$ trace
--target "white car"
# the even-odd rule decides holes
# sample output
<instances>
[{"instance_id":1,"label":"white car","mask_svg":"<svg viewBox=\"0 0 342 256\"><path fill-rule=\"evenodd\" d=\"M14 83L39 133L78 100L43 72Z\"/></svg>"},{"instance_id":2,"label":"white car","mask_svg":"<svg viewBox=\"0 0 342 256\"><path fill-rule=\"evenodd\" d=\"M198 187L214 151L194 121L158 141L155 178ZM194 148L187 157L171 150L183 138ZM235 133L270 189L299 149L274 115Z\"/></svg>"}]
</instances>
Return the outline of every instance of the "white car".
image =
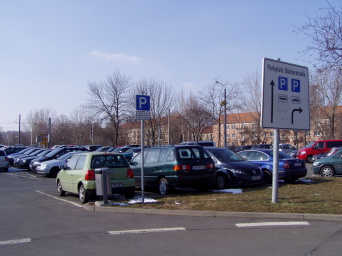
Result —
<instances>
[{"instance_id":1,"label":"white car","mask_svg":"<svg viewBox=\"0 0 342 256\"><path fill-rule=\"evenodd\" d=\"M56 177L58 173L60 170L60 166L62 166L66 165L67 162L74 154L79 153L81 152L79 151L74 151L65 154L56 159L46 161L42 162L39 163L36 168L36 172L39 174L47 176Z\"/></svg>"},{"instance_id":2,"label":"white car","mask_svg":"<svg viewBox=\"0 0 342 256\"><path fill-rule=\"evenodd\" d=\"M8 159L6 155L6 152L4 150L0 150L0 170L2 170L6 172L8 171L8 168L9 164Z\"/></svg>"}]
</instances>

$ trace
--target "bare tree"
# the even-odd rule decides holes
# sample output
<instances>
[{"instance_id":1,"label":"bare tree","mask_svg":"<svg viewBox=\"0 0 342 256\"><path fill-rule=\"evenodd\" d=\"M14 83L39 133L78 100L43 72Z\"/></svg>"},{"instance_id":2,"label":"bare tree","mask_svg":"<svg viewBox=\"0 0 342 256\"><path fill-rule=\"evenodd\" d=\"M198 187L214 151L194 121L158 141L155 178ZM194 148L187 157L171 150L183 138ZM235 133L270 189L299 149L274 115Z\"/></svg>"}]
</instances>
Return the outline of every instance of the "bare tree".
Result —
<instances>
[{"instance_id":1,"label":"bare tree","mask_svg":"<svg viewBox=\"0 0 342 256\"><path fill-rule=\"evenodd\" d=\"M342 77L332 71L324 70L317 70L311 81L313 90L314 91L313 96L311 100L311 116L312 122L315 126L315 130L320 133L320 136L325 139L337 139L341 134L341 130L337 124L341 124L341 117L338 112L338 107L342 101Z\"/></svg>"},{"instance_id":2,"label":"bare tree","mask_svg":"<svg viewBox=\"0 0 342 256\"><path fill-rule=\"evenodd\" d=\"M129 76L122 75L120 71L116 70L111 76L108 76L107 81L102 83L92 82L88 84L88 92L90 96L88 103L85 107L89 110L93 118L106 123L113 128L114 136L114 143L116 147L118 145L119 129L121 124L124 120L126 115L127 108L129 101L129 94L131 87L131 77Z\"/></svg>"},{"instance_id":3,"label":"bare tree","mask_svg":"<svg viewBox=\"0 0 342 256\"><path fill-rule=\"evenodd\" d=\"M174 105L174 91L172 87L168 86L161 82L156 81L152 79L148 80L144 79L138 82L135 89L135 95L140 95L142 94L150 96L150 120L147 121L147 127L146 131L147 137L150 141L149 144L153 145L160 144L160 138L161 134L166 132L161 131L161 124L162 118L167 116L170 110L172 110Z\"/></svg>"},{"instance_id":4,"label":"bare tree","mask_svg":"<svg viewBox=\"0 0 342 256\"><path fill-rule=\"evenodd\" d=\"M199 91L199 97L204 104L207 112L211 114L213 121L218 124L218 145L222 146L221 145L221 138L223 137L221 134L221 124L223 123L224 113L224 108L226 107L227 114L228 113L233 111L237 108L238 104L236 100L239 94L241 93L239 87L234 84L227 82L228 81L221 83L221 78L215 78L211 83L202 90Z\"/></svg>"},{"instance_id":5,"label":"bare tree","mask_svg":"<svg viewBox=\"0 0 342 256\"><path fill-rule=\"evenodd\" d=\"M71 129L72 127L70 119L67 116L63 115L59 115L61 116L57 116L53 121L52 130L53 137L52 135L52 144L56 145L57 144L65 145L66 144L70 144L71 140Z\"/></svg>"},{"instance_id":6,"label":"bare tree","mask_svg":"<svg viewBox=\"0 0 342 256\"><path fill-rule=\"evenodd\" d=\"M326 12L321 17L313 18L307 17L308 21L306 24L296 30L307 36L311 41L304 51L305 54L311 52L317 53L318 57L317 56L316 60L321 66L336 70L341 74L342 70L342 8L334 8L328 1L328 7L320 9Z\"/></svg>"},{"instance_id":7,"label":"bare tree","mask_svg":"<svg viewBox=\"0 0 342 256\"><path fill-rule=\"evenodd\" d=\"M26 123L28 127L31 131L32 138L32 142L36 142L41 143L43 138L48 136L48 128L49 118L52 118L52 121L56 115L54 111L53 112L50 108L46 108L44 109L36 110L29 113L26 119Z\"/></svg>"}]
</instances>

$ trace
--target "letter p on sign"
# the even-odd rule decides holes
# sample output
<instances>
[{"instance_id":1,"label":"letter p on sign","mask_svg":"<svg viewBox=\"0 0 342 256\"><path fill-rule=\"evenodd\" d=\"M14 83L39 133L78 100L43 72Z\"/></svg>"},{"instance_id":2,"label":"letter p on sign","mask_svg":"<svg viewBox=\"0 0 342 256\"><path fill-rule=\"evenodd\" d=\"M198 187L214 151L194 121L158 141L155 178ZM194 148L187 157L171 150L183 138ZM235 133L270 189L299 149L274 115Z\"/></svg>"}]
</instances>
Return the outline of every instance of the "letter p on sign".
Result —
<instances>
[{"instance_id":1,"label":"letter p on sign","mask_svg":"<svg viewBox=\"0 0 342 256\"><path fill-rule=\"evenodd\" d=\"M136 95L136 110L142 110L149 111L150 109L150 96L144 95Z\"/></svg>"}]
</instances>

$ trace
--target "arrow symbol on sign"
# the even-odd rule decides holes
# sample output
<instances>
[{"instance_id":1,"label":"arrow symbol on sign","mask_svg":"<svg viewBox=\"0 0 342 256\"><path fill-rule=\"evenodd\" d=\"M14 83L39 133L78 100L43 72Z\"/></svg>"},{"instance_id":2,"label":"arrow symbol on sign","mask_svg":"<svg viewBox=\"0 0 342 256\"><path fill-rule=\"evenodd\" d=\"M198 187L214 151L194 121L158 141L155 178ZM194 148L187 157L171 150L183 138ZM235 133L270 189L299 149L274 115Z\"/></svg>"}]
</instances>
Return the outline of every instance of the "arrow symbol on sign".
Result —
<instances>
[{"instance_id":1,"label":"arrow symbol on sign","mask_svg":"<svg viewBox=\"0 0 342 256\"><path fill-rule=\"evenodd\" d=\"M274 86L275 84L273 80L272 80L270 84L271 86L271 123L273 123L273 101L274 95L273 97L274 91Z\"/></svg>"},{"instance_id":2,"label":"arrow symbol on sign","mask_svg":"<svg viewBox=\"0 0 342 256\"><path fill-rule=\"evenodd\" d=\"M292 112L292 123L293 125L293 120L294 112L299 112L300 114L303 110L299 107L299 109L293 109Z\"/></svg>"}]
</instances>

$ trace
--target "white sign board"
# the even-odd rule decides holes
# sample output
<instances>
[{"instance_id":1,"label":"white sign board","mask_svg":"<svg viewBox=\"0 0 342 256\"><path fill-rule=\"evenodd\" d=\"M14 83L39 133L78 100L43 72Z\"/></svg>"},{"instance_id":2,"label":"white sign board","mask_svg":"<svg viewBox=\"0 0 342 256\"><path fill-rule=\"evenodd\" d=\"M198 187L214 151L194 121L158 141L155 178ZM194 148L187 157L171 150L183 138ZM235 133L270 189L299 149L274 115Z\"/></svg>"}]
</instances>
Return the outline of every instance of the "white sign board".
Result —
<instances>
[{"instance_id":1,"label":"white sign board","mask_svg":"<svg viewBox=\"0 0 342 256\"><path fill-rule=\"evenodd\" d=\"M264 128L284 129L299 130L310 130L310 124L309 90L308 68L303 66L287 63L276 60L264 58L263 61L262 103L261 120L261 127Z\"/></svg>"}]
</instances>

